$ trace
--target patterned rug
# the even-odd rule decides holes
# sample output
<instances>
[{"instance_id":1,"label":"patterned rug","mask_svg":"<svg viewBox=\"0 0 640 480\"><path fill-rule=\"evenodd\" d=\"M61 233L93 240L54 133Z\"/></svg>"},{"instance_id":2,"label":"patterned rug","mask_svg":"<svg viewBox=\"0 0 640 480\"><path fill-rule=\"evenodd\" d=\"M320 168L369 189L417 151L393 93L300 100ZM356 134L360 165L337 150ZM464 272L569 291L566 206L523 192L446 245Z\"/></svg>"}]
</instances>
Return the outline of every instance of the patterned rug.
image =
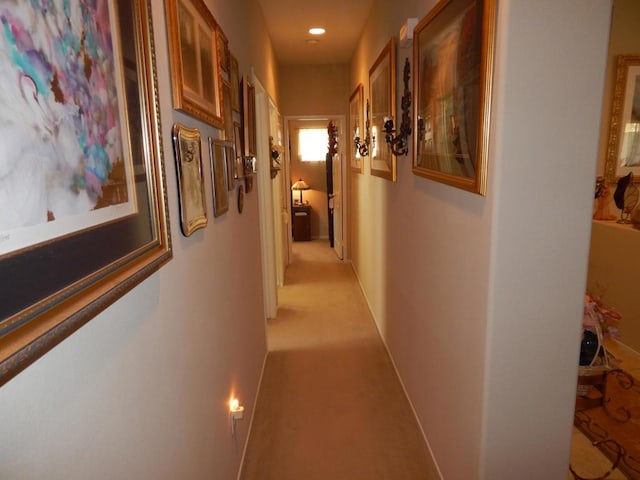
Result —
<instances>
[{"instance_id":1,"label":"patterned rug","mask_svg":"<svg viewBox=\"0 0 640 480\"><path fill-rule=\"evenodd\" d=\"M574 421L575 426L585 434L612 462L612 471L616 467L632 480L640 480L640 382L622 370L613 370L607 373L603 390L602 405L590 408L576 410ZM606 479L607 475L598 478Z\"/></svg>"}]
</instances>

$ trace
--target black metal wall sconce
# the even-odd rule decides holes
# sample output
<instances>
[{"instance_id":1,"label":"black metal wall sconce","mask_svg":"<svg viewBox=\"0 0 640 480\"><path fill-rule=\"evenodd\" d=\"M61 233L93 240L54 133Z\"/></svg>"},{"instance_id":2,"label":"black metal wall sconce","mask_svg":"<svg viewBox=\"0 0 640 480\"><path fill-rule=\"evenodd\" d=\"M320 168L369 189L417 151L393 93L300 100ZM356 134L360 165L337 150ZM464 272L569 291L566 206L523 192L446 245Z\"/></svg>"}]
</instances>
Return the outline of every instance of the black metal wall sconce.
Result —
<instances>
[{"instance_id":1,"label":"black metal wall sconce","mask_svg":"<svg viewBox=\"0 0 640 480\"><path fill-rule=\"evenodd\" d=\"M385 139L391 149L392 155L400 156L407 155L409 145L408 138L411 134L411 111L412 95L409 88L410 68L409 59L406 57L403 75L404 87L403 95L401 100L402 120L400 126L399 135L395 129L392 118L385 119L383 127L385 132Z\"/></svg>"},{"instance_id":2,"label":"black metal wall sconce","mask_svg":"<svg viewBox=\"0 0 640 480\"><path fill-rule=\"evenodd\" d=\"M368 156L370 148L375 148L375 136L372 141L370 134L370 106L369 101L367 98L366 107L365 134L365 137L362 143L360 138L357 134L357 132L354 132L354 145L356 150L362 158L363 157Z\"/></svg>"}]
</instances>

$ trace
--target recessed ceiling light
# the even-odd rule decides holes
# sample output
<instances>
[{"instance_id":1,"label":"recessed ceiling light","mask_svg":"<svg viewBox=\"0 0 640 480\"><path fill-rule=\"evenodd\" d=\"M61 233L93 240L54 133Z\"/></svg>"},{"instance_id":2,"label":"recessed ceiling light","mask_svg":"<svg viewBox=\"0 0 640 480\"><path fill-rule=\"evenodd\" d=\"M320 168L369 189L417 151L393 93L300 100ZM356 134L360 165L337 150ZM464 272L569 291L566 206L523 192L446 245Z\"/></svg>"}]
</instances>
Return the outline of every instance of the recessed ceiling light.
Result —
<instances>
[{"instance_id":1,"label":"recessed ceiling light","mask_svg":"<svg viewBox=\"0 0 640 480\"><path fill-rule=\"evenodd\" d=\"M325 33L326 31L324 28L320 27L313 27L308 30L309 33L313 35L321 35Z\"/></svg>"}]
</instances>

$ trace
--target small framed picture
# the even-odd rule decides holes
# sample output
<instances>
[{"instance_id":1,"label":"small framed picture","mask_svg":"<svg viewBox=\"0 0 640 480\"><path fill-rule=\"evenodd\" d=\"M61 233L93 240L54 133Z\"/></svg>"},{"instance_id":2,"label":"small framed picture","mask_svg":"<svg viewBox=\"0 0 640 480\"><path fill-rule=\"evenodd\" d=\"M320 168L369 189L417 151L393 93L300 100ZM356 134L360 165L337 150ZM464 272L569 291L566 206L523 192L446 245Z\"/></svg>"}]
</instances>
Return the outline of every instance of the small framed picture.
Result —
<instances>
[{"instance_id":1,"label":"small framed picture","mask_svg":"<svg viewBox=\"0 0 640 480\"><path fill-rule=\"evenodd\" d=\"M243 180L245 177L245 157L241 156L236 156L235 159L235 173L234 178L238 180Z\"/></svg>"},{"instance_id":2,"label":"small framed picture","mask_svg":"<svg viewBox=\"0 0 640 480\"><path fill-rule=\"evenodd\" d=\"M232 95L232 107L235 112L240 113L242 109L240 97L240 84L239 67L238 60L231 53L230 58L230 79Z\"/></svg>"},{"instance_id":3,"label":"small framed picture","mask_svg":"<svg viewBox=\"0 0 640 480\"><path fill-rule=\"evenodd\" d=\"M229 141L234 141L234 125L232 105L232 88L230 83L224 80L222 83L223 104L224 126L224 131L225 139Z\"/></svg>"},{"instance_id":4,"label":"small framed picture","mask_svg":"<svg viewBox=\"0 0 640 480\"><path fill-rule=\"evenodd\" d=\"M229 207L227 179L227 165L225 157L225 143L219 140L215 140L209 136L209 149L211 168L211 172L214 213L214 217L219 217L228 211Z\"/></svg>"},{"instance_id":5,"label":"small framed picture","mask_svg":"<svg viewBox=\"0 0 640 480\"><path fill-rule=\"evenodd\" d=\"M189 236L195 231L207 225L203 173L201 153L201 139L199 130L176 123L173 127L173 139L177 168L179 188L179 195L182 231L185 236Z\"/></svg>"},{"instance_id":6,"label":"small framed picture","mask_svg":"<svg viewBox=\"0 0 640 480\"><path fill-rule=\"evenodd\" d=\"M217 39L217 43L219 59L219 65L222 72L228 74L230 70L230 58L229 43L227 38L222 29L217 25L216 31Z\"/></svg>"},{"instance_id":7,"label":"small framed picture","mask_svg":"<svg viewBox=\"0 0 640 480\"><path fill-rule=\"evenodd\" d=\"M232 143L228 142L225 142L225 158L227 177L227 186L229 191L235 190L235 177L236 161L237 151Z\"/></svg>"},{"instance_id":8,"label":"small framed picture","mask_svg":"<svg viewBox=\"0 0 640 480\"><path fill-rule=\"evenodd\" d=\"M243 148L242 152L237 154L244 156L255 156L256 150L256 139L255 128L256 124L255 97L255 88L246 75L245 75L242 80L243 123Z\"/></svg>"}]
</instances>

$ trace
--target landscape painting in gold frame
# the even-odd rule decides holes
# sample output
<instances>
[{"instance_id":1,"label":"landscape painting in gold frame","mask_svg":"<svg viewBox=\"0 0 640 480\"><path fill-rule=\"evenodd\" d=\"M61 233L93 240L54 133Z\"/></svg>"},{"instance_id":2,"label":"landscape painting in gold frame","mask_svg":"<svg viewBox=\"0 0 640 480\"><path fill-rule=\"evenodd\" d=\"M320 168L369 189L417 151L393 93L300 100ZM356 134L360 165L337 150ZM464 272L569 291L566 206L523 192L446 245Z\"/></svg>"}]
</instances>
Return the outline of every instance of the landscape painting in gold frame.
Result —
<instances>
[{"instance_id":1,"label":"landscape painting in gold frame","mask_svg":"<svg viewBox=\"0 0 640 480\"><path fill-rule=\"evenodd\" d=\"M18 2L6 11L7 19L34 19L21 30L22 46L37 49L40 55L4 56L0 63L2 77L20 76L22 92L9 89L3 92L5 110L0 131L4 143L22 152L17 160L21 167L5 172L2 185L15 196L24 190L34 197L46 197L45 182L16 183L16 172L22 175L30 159L36 159L39 167L30 173L36 175L57 152L69 162L75 158L82 168L72 169L58 159L46 173L51 176L69 173L75 177L75 183L64 184L66 205L101 190L95 206L88 205L95 214L100 199L112 194L112 181L106 180L96 187L97 176L89 175L93 165L116 170L121 161L114 162L94 153L108 155L113 146L113 137L98 134L108 122L115 122L114 129L121 130L123 143L130 146L132 169L126 188L127 198L137 205L135 211L100 224L87 226L76 222L77 214L65 217L58 215L59 201L54 206L43 204L42 223L0 230L4 245L23 233L31 240L35 230L70 220L75 229L0 255L0 282L2 293L0 304L0 386L6 383L132 289L171 259L172 253L165 179L151 9L151 0L118 0L110 3L107 20L93 3L71 2L67 10L47 9L43 2ZM64 74L45 88L32 90L36 82L25 72L42 71L43 65ZM29 125L21 125L22 118L9 118L7 112L24 110L37 103L41 109L30 110ZM126 88L104 95L96 84L108 86L123 81ZM114 94L124 115L119 117L107 100ZM54 111L66 113L54 126L51 119ZM67 95L62 92L90 92L96 95ZM48 29L52 24L66 25L68 29ZM2 218L11 205L3 204ZM101 162L88 163L97 157ZM92 115L93 109L103 115ZM46 127L55 127L55 134ZM124 193L121 185L116 192ZM7 53L6 44L0 47ZM85 49L90 44L97 48Z\"/></svg>"},{"instance_id":2,"label":"landscape painting in gold frame","mask_svg":"<svg viewBox=\"0 0 640 480\"><path fill-rule=\"evenodd\" d=\"M495 33L495 0L441 0L415 28L413 44L414 52L414 144L413 173L418 175L482 195L486 194L492 79Z\"/></svg>"},{"instance_id":3,"label":"landscape painting in gold frame","mask_svg":"<svg viewBox=\"0 0 640 480\"><path fill-rule=\"evenodd\" d=\"M616 183L618 179L632 173L634 182L640 182L640 55L618 55L616 61L616 77L615 77L611 118L607 154L605 162L605 178L610 183Z\"/></svg>"},{"instance_id":4,"label":"landscape painting in gold frame","mask_svg":"<svg viewBox=\"0 0 640 480\"><path fill-rule=\"evenodd\" d=\"M396 178L396 158L389 145L384 139L384 125L386 120L394 117L395 107L395 69L396 57L394 36L389 41L385 46L369 71L369 92L372 144L369 150L371 169L371 174L395 182Z\"/></svg>"},{"instance_id":5,"label":"landscape painting in gold frame","mask_svg":"<svg viewBox=\"0 0 640 480\"><path fill-rule=\"evenodd\" d=\"M224 124L220 70L220 51L218 47L219 30L216 21L202 0L165 0L172 82L173 107L216 127L223 128Z\"/></svg>"},{"instance_id":6,"label":"landscape painting in gold frame","mask_svg":"<svg viewBox=\"0 0 640 480\"><path fill-rule=\"evenodd\" d=\"M349 126L352 140L356 138L363 138L363 109L364 87L360 82L350 97L349 102ZM350 167L353 172L362 174L364 171L364 163L360 154L353 141L352 141L350 149Z\"/></svg>"}]
</instances>

